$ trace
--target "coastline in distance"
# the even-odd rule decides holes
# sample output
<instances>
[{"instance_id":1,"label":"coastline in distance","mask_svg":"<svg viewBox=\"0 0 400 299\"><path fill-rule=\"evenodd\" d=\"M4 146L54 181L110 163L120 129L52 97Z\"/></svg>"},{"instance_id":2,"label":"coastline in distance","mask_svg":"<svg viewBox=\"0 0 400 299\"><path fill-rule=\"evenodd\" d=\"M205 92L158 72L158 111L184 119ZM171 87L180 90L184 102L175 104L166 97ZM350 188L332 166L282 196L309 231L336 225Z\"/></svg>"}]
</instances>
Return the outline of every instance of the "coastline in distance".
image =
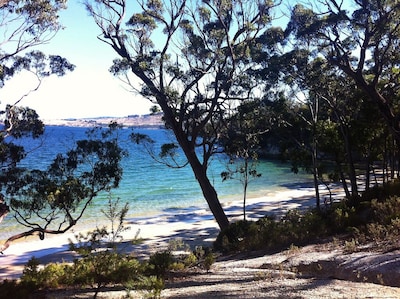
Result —
<instances>
[{"instance_id":1,"label":"coastline in distance","mask_svg":"<svg viewBox=\"0 0 400 299\"><path fill-rule=\"evenodd\" d=\"M108 125L111 121L115 121L120 124L126 127L153 127L157 128L164 127L164 123L162 119L162 113L156 113L158 114L136 115L129 116L123 117L103 117L83 118L51 119L46 120L42 120L45 125L52 126L60 126L81 127L85 127L104 126Z\"/></svg>"}]
</instances>

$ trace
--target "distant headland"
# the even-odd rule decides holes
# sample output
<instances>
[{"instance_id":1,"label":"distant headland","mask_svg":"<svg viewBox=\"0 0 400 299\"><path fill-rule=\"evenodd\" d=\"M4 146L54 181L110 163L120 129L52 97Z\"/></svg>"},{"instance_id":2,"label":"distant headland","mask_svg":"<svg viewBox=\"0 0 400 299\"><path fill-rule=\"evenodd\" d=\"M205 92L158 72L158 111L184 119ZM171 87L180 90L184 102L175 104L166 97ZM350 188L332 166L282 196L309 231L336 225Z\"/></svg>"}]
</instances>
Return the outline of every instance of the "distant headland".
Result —
<instances>
[{"instance_id":1,"label":"distant headland","mask_svg":"<svg viewBox=\"0 0 400 299\"><path fill-rule=\"evenodd\" d=\"M104 117L82 118L73 118L61 119L43 120L45 125L54 126L60 126L83 127L105 126L114 121L126 127L153 127L157 128L160 127L164 127L164 123L162 119L162 113L156 113L158 114L136 115L131 115L124 117Z\"/></svg>"}]
</instances>

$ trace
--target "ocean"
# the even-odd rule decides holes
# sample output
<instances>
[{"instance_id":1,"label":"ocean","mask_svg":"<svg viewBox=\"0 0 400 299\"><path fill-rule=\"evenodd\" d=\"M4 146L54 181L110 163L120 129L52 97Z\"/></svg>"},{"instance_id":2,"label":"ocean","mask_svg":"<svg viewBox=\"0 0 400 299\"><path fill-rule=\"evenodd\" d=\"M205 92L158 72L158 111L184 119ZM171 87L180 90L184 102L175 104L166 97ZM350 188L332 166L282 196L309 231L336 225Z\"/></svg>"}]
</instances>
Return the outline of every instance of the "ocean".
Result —
<instances>
[{"instance_id":1,"label":"ocean","mask_svg":"<svg viewBox=\"0 0 400 299\"><path fill-rule=\"evenodd\" d=\"M118 189L112 190L111 194L112 198L119 198L121 203L129 202L129 210L127 218L131 220L176 213L184 211L200 209L208 209L200 189L189 166L182 168L171 168L156 161L140 146L130 142L125 142L121 145L128 150L129 154L122 162L124 172L122 180ZM28 167L33 166L44 170L58 153L63 153L72 147L71 142L85 137L86 127L46 126L45 134L42 139L35 141L26 141L22 143L30 153L22 163ZM311 178L306 174L295 174L290 171L290 165L274 160L260 160L257 169L262 176L251 181L248 188L248 197L258 198L266 195L271 192L310 182ZM208 174L216 189L222 203L243 199L243 188L241 182L236 180L227 180L223 182L220 173L226 169L227 157L221 154L214 157L210 165ZM109 196L108 194L102 194L95 199L87 211L82 222L78 224L77 228L93 228L97 225L101 225L106 221L105 217L101 212L106 206ZM163 129L147 128L135 128L134 132L149 135L158 145L175 141L170 131ZM1 222L0 240L4 240L17 232L22 232L23 228L16 223L10 214ZM122 133L122 137L127 137L133 130L125 128ZM183 159L183 153L179 154Z\"/></svg>"}]
</instances>

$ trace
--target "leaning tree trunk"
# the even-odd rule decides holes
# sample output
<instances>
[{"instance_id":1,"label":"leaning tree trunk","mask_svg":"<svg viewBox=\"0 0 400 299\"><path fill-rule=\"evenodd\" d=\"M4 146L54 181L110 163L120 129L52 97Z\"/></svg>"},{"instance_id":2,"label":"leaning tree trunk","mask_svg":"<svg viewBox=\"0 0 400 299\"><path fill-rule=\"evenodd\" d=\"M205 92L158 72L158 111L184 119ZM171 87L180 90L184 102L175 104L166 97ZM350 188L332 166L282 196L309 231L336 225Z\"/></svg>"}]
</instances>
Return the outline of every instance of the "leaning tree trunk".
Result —
<instances>
[{"instance_id":1,"label":"leaning tree trunk","mask_svg":"<svg viewBox=\"0 0 400 299\"><path fill-rule=\"evenodd\" d=\"M211 211L221 230L228 228L229 222L227 217L219 201L217 193L215 189L211 183L202 164L198 161L197 156L193 155L186 155L188 159L195 176L201 188L204 197Z\"/></svg>"},{"instance_id":2,"label":"leaning tree trunk","mask_svg":"<svg viewBox=\"0 0 400 299\"><path fill-rule=\"evenodd\" d=\"M160 97L158 101L164 113L164 119L167 125L173 130L174 134L186 157L199 184L205 199L211 211L221 230L227 229L229 225L229 221L221 205L216 191L209 179L207 175L207 164L202 165L196 153L195 143L189 140L179 124L176 120L172 111L168 105L165 97Z\"/></svg>"},{"instance_id":3,"label":"leaning tree trunk","mask_svg":"<svg viewBox=\"0 0 400 299\"><path fill-rule=\"evenodd\" d=\"M219 201L217 193L215 189L208 178L206 174L202 169L198 170L197 171L198 167L191 164L194 173L203 193L205 199L219 226L221 230L227 229L229 225L229 221Z\"/></svg>"}]
</instances>

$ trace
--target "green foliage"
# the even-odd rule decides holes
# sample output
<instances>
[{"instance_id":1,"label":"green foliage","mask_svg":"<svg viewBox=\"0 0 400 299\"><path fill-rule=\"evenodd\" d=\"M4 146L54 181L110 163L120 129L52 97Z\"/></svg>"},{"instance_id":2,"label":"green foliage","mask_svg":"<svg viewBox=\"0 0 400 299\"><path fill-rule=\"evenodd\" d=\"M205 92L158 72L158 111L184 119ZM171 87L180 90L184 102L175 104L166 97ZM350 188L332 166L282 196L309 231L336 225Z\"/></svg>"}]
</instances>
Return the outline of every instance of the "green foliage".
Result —
<instances>
[{"instance_id":1,"label":"green foliage","mask_svg":"<svg viewBox=\"0 0 400 299\"><path fill-rule=\"evenodd\" d=\"M143 290L148 292L144 294L143 298L149 298L154 299L161 298L161 292L164 288L165 287L165 283L163 279L156 276L141 276L138 280L134 281L130 281L125 283L124 286L126 288L128 295L128 299L129 297L130 299L129 294L131 290Z\"/></svg>"},{"instance_id":2,"label":"green foliage","mask_svg":"<svg viewBox=\"0 0 400 299\"><path fill-rule=\"evenodd\" d=\"M264 249L271 250L281 250L290 246L303 245L330 236L346 233L352 238L345 241L345 250L352 252L356 251L359 244L371 241L381 244L387 249L393 247L398 247L398 239L400 235L400 196L391 196L385 199L375 200L371 202L363 202L357 207L347 205L346 202L336 203L324 211L310 209L302 214L296 210L290 211L280 219L267 216L255 222L245 221L239 221L231 224L229 228L219 234L214 244L215 249L225 253L232 252Z\"/></svg>"},{"instance_id":3,"label":"green foliage","mask_svg":"<svg viewBox=\"0 0 400 299\"><path fill-rule=\"evenodd\" d=\"M108 210L102 211L112 223L110 232L106 227L96 229L86 234L76 234L76 244L70 240L70 249L79 253L81 257L77 259L71 264L48 264L43 269L39 269L39 261L33 257L25 267L21 279L21 283L16 284L20 289L25 291L34 290L47 289L63 287L90 286L95 288L97 294L100 289L107 285L123 285L127 290L136 289L145 290L150 298L158 298L164 285L164 274L170 269L172 261L165 253L156 254L151 258L149 263L141 263L131 255L118 252L117 248L123 238L118 234L124 230L124 222L128 206L120 204L119 200L113 201L110 196ZM1 286L13 290L14 284ZM154 276L150 272L159 274ZM109 248L110 241L113 246Z\"/></svg>"},{"instance_id":4,"label":"green foliage","mask_svg":"<svg viewBox=\"0 0 400 299\"><path fill-rule=\"evenodd\" d=\"M198 259L195 253L190 253L184 258L183 262L186 267L190 267L195 265L198 261Z\"/></svg>"},{"instance_id":5,"label":"green foliage","mask_svg":"<svg viewBox=\"0 0 400 299\"><path fill-rule=\"evenodd\" d=\"M38 267L40 263L39 262L37 258L32 257L24 268L21 280L25 285L29 285L33 288L38 288L41 282L40 276L39 273L40 272Z\"/></svg>"},{"instance_id":6,"label":"green foliage","mask_svg":"<svg viewBox=\"0 0 400 299\"><path fill-rule=\"evenodd\" d=\"M332 233L341 233L345 231L349 228L359 226L361 223L360 219L358 216L358 212L355 207L351 207L346 204L346 202L342 202L338 204L335 204L329 209L325 212L325 220L331 229Z\"/></svg>"},{"instance_id":7,"label":"green foliage","mask_svg":"<svg viewBox=\"0 0 400 299\"><path fill-rule=\"evenodd\" d=\"M289 246L302 245L319 239L338 232L344 232L347 227L354 225L354 221L352 217L351 209L347 210L339 208L333 208L325 212L315 210L311 210L301 213L296 210L288 211L281 219L277 220L272 217L267 216L255 222L249 221L239 221L231 224L229 228L219 234L214 245L215 249L224 252L255 250L263 249L274 250L280 250Z\"/></svg>"},{"instance_id":8,"label":"green foliage","mask_svg":"<svg viewBox=\"0 0 400 299\"><path fill-rule=\"evenodd\" d=\"M203 264L204 268L208 271L207 272L211 269L212 263L213 265L215 261L215 257L214 254L212 252L208 252L205 256L204 259Z\"/></svg>"},{"instance_id":9,"label":"green foliage","mask_svg":"<svg viewBox=\"0 0 400 299\"><path fill-rule=\"evenodd\" d=\"M112 200L111 194L109 194L108 200L107 209L102 209L101 211L106 217L110 222L111 226L109 234L108 232L110 246L114 247L118 241L122 241L123 238L121 234L130 228L124 225L125 218L129 209L129 204L125 203L123 207L120 207L120 198Z\"/></svg>"},{"instance_id":10,"label":"green foliage","mask_svg":"<svg viewBox=\"0 0 400 299\"><path fill-rule=\"evenodd\" d=\"M52 263L50 264L49 264L44 268L40 271L41 288L50 289L58 288L64 285L68 285L68 273L67 268L68 270L68 266L67 264L59 263Z\"/></svg>"},{"instance_id":11,"label":"green foliage","mask_svg":"<svg viewBox=\"0 0 400 299\"><path fill-rule=\"evenodd\" d=\"M400 194L400 181L397 179L390 181L382 185L377 185L371 188L366 192L365 191L362 195L362 200L365 201L370 201L374 199L380 200L384 200L391 196L399 196Z\"/></svg>"},{"instance_id":12,"label":"green foliage","mask_svg":"<svg viewBox=\"0 0 400 299\"><path fill-rule=\"evenodd\" d=\"M97 234L88 240L86 250L78 246L74 249L83 254L81 258L75 260L72 264L62 263L50 263L39 270L39 261L33 257L26 266L20 281L4 281L0 286L0 298L9 298L6 294L19 294L18 298L28 298L34 292L41 294L42 290L58 288L79 287L92 286L98 292L103 286L118 285L125 287L128 296L133 289L143 292L143 298L160 298L161 292L165 285L164 281L169 271L181 271L188 267L195 267L200 265L208 272L215 261L215 256L209 248L198 247L192 252L187 245L180 240L172 243L171 247L177 250L184 249L189 254L174 255L168 250L154 253L147 262L140 262L131 255L119 253L114 249L100 248L94 249L92 240L96 240Z\"/></svg>"},{"instance_id":13,"label":"green foliage","mask_svg":"<svg viewBox=\"0 0 400 299\"><path fill-rule=\"evenodd\" d=\"M1 173L1 187L11 197L10 208L15 211L14 216L20 224L26 227L28 231L9 238L12 240L37 233L44 238L44 233L53 234L63 233L75 225L83 216L86 209L94 198L101 192L108 191L119 186L123 171L120 162L127 153L119 146L118 131L121 127L115 123L111 122L108 128L94 128L87 131L87 139L77 141L75 147L66 153L57 155L46 170L26 169L22 167L15 166L18 161L14 161L13 166ZM109 206L106 216L114 218L113 224L121 214L113 214L113 207ZM113 237L117 237L121 231L116 230ZM120 213L126 213L126 208Z\"/></svg>"},{"instance_id":14,"label":"green foliage","mask_svg":"<svg viewBox=\"0 0 400 299\"><path fill-rule=\"evenodd\" d=\"M73 267L74 279L73 283L79 285L85 286L86 285L90 285L98 288L103 287L109 284L122 284L132 280L136 280L139 275L141 267L140 263L134 258L130 256L118 253L113 250L106 250L97 252L81 259L75 261Z\"/></svg>"},{"instance_id":15,"label":"green foliage","mask_svg":"<svg viewBox=\"0 0 400 299\"><path fill-rule=\"evenodd\" d=\"M7 279L0 282L0 299L6 299L13 298L26 299L30 297L34 292L36 290L35 286L32 286L29 284L15 280L7 280Z\"/></svg>"},{"instance_id":16,"label":"green foliage","mask_svg":"<svg viewBox=\"0 0 400 299\"><path fill-rule=\"evenodd\" d=\"M391 196L386 200L372 200L371 205L371 220L367 223L365 227L362 231L357 234L362 236L364 239L373 241L378 243L382 242L386 243L387 249L391 246L397 246L398 239L400 235L400 197L395 196Z\"/></svg>"},{"instance_id":17,"label":"green foliage","mask_svg":"<svg viewBox=\"0 0 400 299\"><path fill-rule=\"evenodd\" d=\"M75 236L77 241L76 245L70 239L70 249L75 251L83 257L75 261L72 270L74 274L72 284L97 286L97 289L111 283L122 284L137 279L141 271L141 264L132 256L117 252L117 246L123 239L120 233L126 230L124 223L129 208L127 204L121 206L119 199L113 200L110 194L108 201L107 209L102 211L109 221L111 225L111 230L109 231L106 226L101 228L97 228L93 231L89 232L85 235L81 233Z\"/></svg>"},{"instance_id":18,"label":"green foliage","mask_svg":"<svg viewBox=\"0 0 400 299\"><path fill-rule=\"evenodd\" d=\"M174 261L173 257L170 251L166 250L168 251L157 252L151 255L150 258L148 262L148 271L150 275L154 275L160 278L165 278L167 272L171 267L173 265Z\"/></svg>"}]
</instances>

